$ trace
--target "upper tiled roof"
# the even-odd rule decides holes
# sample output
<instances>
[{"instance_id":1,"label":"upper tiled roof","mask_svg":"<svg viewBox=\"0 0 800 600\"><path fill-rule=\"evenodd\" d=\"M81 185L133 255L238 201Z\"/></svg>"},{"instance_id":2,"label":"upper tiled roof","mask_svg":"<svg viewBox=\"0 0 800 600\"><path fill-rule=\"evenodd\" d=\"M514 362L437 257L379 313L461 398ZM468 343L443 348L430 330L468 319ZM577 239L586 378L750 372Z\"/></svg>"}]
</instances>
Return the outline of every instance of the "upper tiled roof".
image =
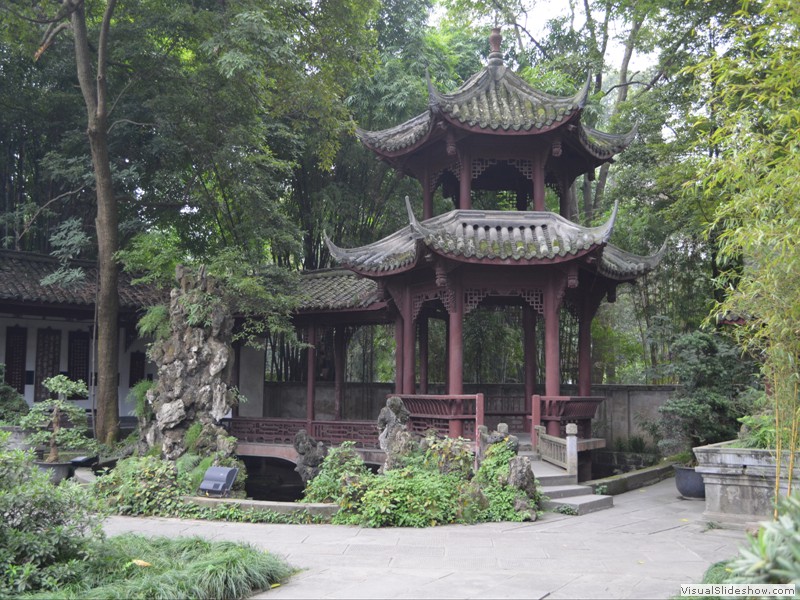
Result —
<instances>
[{"instance_id":1,"label":"upper tiled roof","mask_svg":"<svg viewBox=\"0 0 800 600\"><path fill-rule=\"evenodd\" d=\"M89 307L94 305L97 279L97 269L94 263L83 261L77 261L73 264L84 269L85 279L75 286L63 287L56 285L42 285L40 280L58 270L59 262L52 257L31 253L0 250L0 301L8 301L41 305L57 305L63 307ZM165 300L149 286L131 284L131 276L120 272L119 279L119 288L120 309L133 310L153 305Z\"/></svg>"},{"instance_id":2,"label":"upper tiled roof","mask_svg":"<svg viewBox=\"0 0 800 600\"><path fill-rule=\"evenodd\" d=\"M381 300L378 293L377 284L372 280L363 277L345 269L326 269L303 273L301 277L301 299L298 312L365 308Z\"/></svg>"},{"instance_id":3,"label":"upper tiled roof","mask_svg":"<svg viewBox=\"0 0 800 600\"><path fill-rule=\"evenodd\" d=\"M559 97L536 90L505 66L490 65L471 77L457 90L450 94L441 94L429 85L429 91L432 107L446 115L451 120L469 127L494 130L540 132L549 130L570 120L585 105L589 89L589 80L576 95L569 97Z\"/></svg>"},{"instance_id":4,"label":"upper tiled roof","mask_svg":"<svg viewBox=\"0 0 800 600\"><path fill-rule=\"evenodd\" d=\"M441 136L436 125L443 121L472 132L524 135L536 135L569 125L563 132L565 137L573 140L572 144L597 160L606 161L626 148L634 140L636 129L624 134L611 134L598 131L582 124L579 118L589 95L590 81L588 77L583 87L572 96L558 96L537 90L504 65L499 50L499 29L487 66L470 78L454 92L447 94L439 92L428 80L429 107L426 111L397 126L378 131L357 130L357 136L368 147L381 154L398 156Z\"/></svg>"},{"instance_id":5,"label":"upper tiled roof","mask_svg":"<svg viewBox=\"0 0 800 600\"><path fill-rule=\"evenodd\" d=\"M326 238L332 256L343 266L368 276L380 275L403 271L412 268L422 256L425 248L437 254L463 262L480 262L524 265L550 263L579 256L598 248L602 251L598 269L605 276L620 281L632 279L655 268L663 255L664 249L654 256L642 257L626 252L608 244L617 213L616 206L612 215L604 225L592 228L577 225L554 213L548 212L533 212L458 210L443 214L419 223L408 205L410 224L397 232L372 244L352 249L339 248Z\"/></svg>"}]
</instances>

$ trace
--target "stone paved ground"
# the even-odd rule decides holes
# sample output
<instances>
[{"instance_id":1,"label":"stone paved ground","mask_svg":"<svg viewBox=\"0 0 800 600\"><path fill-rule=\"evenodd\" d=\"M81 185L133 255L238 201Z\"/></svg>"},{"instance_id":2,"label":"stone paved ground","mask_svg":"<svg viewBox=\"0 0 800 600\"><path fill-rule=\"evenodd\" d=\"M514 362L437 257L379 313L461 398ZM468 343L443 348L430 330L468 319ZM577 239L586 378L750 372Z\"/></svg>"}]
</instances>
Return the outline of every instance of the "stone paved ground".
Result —
<instances>
[{"instance_id":1,"label":"stone paved ground","mask_svg":"<svg viewBox=\"0 0 800 600\"><path fill-rule=\"evenodd\" d=\"M204 537L248 542L283 556L301 571L282 587L260 594L256 598L594 598L669 598L678 595L680 584L697 583L710 564L733 556L746 537L743 532L708 527L702 517L704 502L679 499L672 479L615 497L615 508L579 517L570 517L549 513L539 522L524 524L498 523L418 529L368 529L328 525L273 525L218 523L169 519L109 518L104 527L109 534L133 531L150 535L200 535Z\"/></svg>"}]
</instances>

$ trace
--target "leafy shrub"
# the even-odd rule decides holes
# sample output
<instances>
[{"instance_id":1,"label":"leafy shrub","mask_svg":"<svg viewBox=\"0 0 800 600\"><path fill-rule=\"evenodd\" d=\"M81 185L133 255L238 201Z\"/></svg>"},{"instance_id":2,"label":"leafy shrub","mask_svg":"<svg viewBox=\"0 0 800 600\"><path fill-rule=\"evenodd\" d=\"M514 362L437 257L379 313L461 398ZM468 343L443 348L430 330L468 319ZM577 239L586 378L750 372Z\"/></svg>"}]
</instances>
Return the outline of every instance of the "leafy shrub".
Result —
<instances>
[{"instance_id":1,"label":"leafy shrub","mask_svg":"<svg viewBox=\"0 0 800 600\"><path fill-rule=\"evenodd\" d=\"M374 476L355 449L355 442L344 442L340 446L331 448L322 463L319 474L308 483L304 492L304 502L337 502L343 510L347 510L360 500L360 492Z\"/></svg>"},{"instance_id":2,"label":"leafy shrub","mask_svg":"<svg viewBox=\"0 0 800 600\"><path fill-rule=\"evenodd\" d=\"M4 515L0 523L0 596L40 589L54 590L69 582L80 579L83 561L89 556L92 542L101 538L100 516L97 510L98 506L88 491L68 480L57 486L51 483L48 474L35 467L32 453L19 450L8 450L5 445L8 435L0 432L0 514Z\"/></svg>"},{"instance_id":3,"label":"leafy shrub","mask_svg":"<svg viewBox=\"0 0 800 600\"><path fill-rule=\"evenodd\" d=\"M21 417L28 413L29 408L22 395L5 381L5 365L0 362L0 422L6 423L12 425L18 425Z\"/></svg>"},{"instance_id":4,"label":"leafy shrub","mask_svg":"<svg viewBox=\"0 0 800 600\"><path fill-rule=\"evenodd\" d=\"M424 456L424 466L434 468L443 475L452 473L467 479L472 476L474 457L469 441L463 438L437 438L430 435L425 441L426 450Z\"/></svg>"},{"instance_id":5,"label":"leafy shrub","mask_svg":"<svg viewBox=\"0 0 800 600\"><path fill-rule=\"evenodd\" d=\"M474 481L479 487L488 502L488 506L478 516L480 521L504 521L519 522L527 520L535 516L529 512L521 511L516 508L524 504L530 505L535 512L541 504L542 500L537 488L537 495L533 498L529 498L522 490L508 485L509 467L510 462L517 454L505 443L499 443L488 446L485 457L476 474Z\"/></svg>"},{"instance_id":6,"label":"leafy shrub","mask_svg":"<svg viewBox=\"0 0 800 600\"><path fill-rule=\"evenodd\" d=\"M362 497L361 502L350 511L344 511L334 517L334 522L354 524L370 527L396 526L403 527L426 527L455 522L462 480L454 474L442 474L437 471L417 470L411 467L389 471L381 476L374 477Z\"/></svg>"},{"instance_id":7,"label":"leafy shrub","mask_svg":"<svg viewBox=\"0 0 800 600\"><path fill-rule=\"evenodd\" d=\"M729 563L732 573L732 581L740 583L800 584L800 517L800 496L793 494L782 499L779 508L779 516L777 520L763 523L757 535L749 538L749 545L740 549L740 554Z\"/></svg>"},{"instance_id":8,"label":"leafy shrub","mask_svg":"<svg viewBox=\"0 0 800 600\"><path fill-rule=\"evenodd\" d=\"M133 515L174 516L182 504L181 496L190 492L190 485L188 477L180 474L174 463L150 456L121 459L112 471L98 478L95 484L95 490L118 514Z\"/></svg>"},{"instance_id":9,"label":"leafy shrub","mask_svg":"<svg viewBox=\"0 0 800 600\"><path fill-rule=\"evenodd\" d=\"M522 521L532 518L542 498L528 498L525 492L508 485L509 462L516 454L507 443L491 445L478 472L472 479L472 454L466 441L459 439L437 439L429 437L425 442L425 454L412 456L404 467L390 470L382 475L373 475L355 451L352 442L330 450L317 476L307 484L304 502L337 502L341 508L333 519L333 523L352 524L370 527L395 526L423 527L451 523L469 523L487 521ZM532 507L526 511L521 506Z\"/></svg>"}]
</instances>

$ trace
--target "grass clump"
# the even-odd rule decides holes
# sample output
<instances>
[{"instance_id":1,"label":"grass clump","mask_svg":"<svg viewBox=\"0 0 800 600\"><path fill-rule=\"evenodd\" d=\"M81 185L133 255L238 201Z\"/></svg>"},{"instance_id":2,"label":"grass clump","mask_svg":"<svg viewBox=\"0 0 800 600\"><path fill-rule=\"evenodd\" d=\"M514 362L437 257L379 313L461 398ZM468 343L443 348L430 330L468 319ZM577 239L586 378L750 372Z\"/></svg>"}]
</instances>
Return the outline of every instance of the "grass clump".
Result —
<instances>
[{"instance_id":1,"label":"grass clump","mask_svg":"<svg viewBox=\"0 0 800 600\"><path fill-rule=\"evenodd\" d=\"M97 546L94 553L95 559L82 565L80 580L38 597L73 599L205 598L226 599L248 598L257 592L280 584L292 574L293 569L279 557L245 544L229 542L212 542L197 538L168 539L164 538L149 538L133 534L126 534L106 540Z\"/></svg>"}]
</instances>

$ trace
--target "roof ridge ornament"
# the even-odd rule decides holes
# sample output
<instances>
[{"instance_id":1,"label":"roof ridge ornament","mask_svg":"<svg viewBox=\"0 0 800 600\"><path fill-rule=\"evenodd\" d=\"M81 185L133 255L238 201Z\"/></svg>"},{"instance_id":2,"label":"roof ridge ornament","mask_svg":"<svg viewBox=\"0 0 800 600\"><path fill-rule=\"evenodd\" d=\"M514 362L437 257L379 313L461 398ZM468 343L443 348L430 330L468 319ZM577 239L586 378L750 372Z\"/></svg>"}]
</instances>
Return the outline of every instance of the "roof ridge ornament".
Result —
<instances>
[{"instance_id":1,"label":"roof ridge ornament","mask_svg":"<svg viewBox=\"0 0 800 600\"><path fill-rule=\"evenodd\" d=\"M492 33L489 35L490 53L488 57L488 65L496 67L504 65L501 49L502 39L501 29L499 26L491 29Z\"/></svg>"},{"instance_id":2,"label":"roof ridge ornament","mask_svg":"<svg viewBox=\"0 0 800 600\"><path fill-rule=\"evenodd\" d=\"M431 235L433 231L421 225L415 216L411 205L409 196L405 195L405 202L408 214L410 226L415 239L423 239Z\"/></svg>"}]
</instances>

